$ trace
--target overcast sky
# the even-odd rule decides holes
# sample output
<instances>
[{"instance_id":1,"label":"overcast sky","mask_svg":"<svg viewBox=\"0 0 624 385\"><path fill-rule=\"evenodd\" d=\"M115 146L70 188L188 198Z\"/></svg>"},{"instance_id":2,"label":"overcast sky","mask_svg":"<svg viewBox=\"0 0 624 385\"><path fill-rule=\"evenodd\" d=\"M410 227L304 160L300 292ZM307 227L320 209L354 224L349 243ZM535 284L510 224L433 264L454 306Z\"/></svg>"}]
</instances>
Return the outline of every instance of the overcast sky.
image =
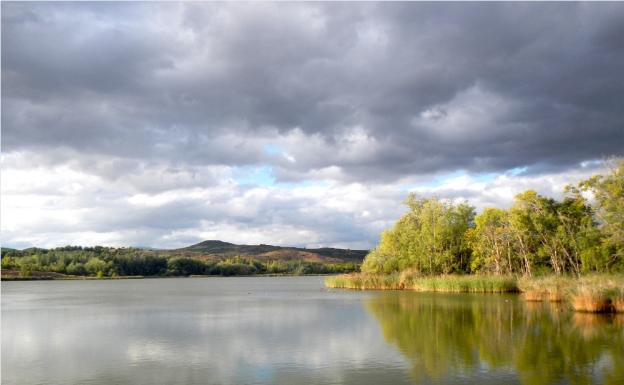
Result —
<instances>
[{"instance_id":1,"label":"overcast sky","mask_svg":"<svg viewBox=\"0 0 624 385\"><path fill-rule=\"evenodd\" d=\"M409 192L471 202L475 207L509 206L515 194L529 188L557 198L565 185L600 171L604 157L624 154L624 3L471 3L335 3L274 4L226 3L2 3L2 244L9 247L88 245L181 247L209 238L239 243L368 248L375 244L381 230L391 225L405 209L400 203Z\"/></svg>"}]
</instances>

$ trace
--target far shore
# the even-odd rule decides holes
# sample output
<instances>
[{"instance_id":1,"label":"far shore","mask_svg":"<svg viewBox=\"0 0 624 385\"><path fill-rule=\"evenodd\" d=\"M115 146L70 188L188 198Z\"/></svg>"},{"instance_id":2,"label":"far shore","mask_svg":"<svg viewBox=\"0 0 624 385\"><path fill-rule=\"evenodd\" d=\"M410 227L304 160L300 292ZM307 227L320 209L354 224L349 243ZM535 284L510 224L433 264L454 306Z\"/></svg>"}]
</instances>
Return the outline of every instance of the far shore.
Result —
<instances>
[{"instance_id":1,"label":"far shore","mask_svg":"<svg viewBox=\"0 0 624 385\"><path fill-rule=\"evenodd\" d=\"M320 276L327 277L337 275L335 274L283 274L274 273L266 274L234 275L225 276L223 275L167 275L143 276L139 275L133 276L105 276L101 277L93 276L76 276L45 272L32 272L30 276L22 276L16 271L7 271L3 270L0 277L0 281L10 282L17 281L48 281L57 280L72 281L93 280L97 281L104 280L117 280L140 279L175 278L218 278L241 277L291 277L314 276Z\"/></svg>"}]
</instances>

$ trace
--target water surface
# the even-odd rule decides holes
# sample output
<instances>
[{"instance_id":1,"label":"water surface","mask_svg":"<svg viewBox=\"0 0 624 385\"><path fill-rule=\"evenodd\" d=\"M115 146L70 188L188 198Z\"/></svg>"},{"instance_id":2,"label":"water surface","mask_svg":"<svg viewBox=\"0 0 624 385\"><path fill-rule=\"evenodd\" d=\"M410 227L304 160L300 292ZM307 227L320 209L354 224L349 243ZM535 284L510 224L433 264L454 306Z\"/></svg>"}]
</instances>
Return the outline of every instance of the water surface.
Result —
<instances>
[{"instance_id":1,"label":"water surface","mask_svg":"<svg viewBox=\"0 0 624 385\"><path fill-rule=\"evenodd\" d=\"M560 306L525 304L512 295L427 294L404 292L361 292L324 289L321 277L255 277L245 278L149 279L142 280L86 281L2 282L2 384L430 384L509 384L624 383L624 322L621 318L575 314Z\"/></svg>"}]
</instances>

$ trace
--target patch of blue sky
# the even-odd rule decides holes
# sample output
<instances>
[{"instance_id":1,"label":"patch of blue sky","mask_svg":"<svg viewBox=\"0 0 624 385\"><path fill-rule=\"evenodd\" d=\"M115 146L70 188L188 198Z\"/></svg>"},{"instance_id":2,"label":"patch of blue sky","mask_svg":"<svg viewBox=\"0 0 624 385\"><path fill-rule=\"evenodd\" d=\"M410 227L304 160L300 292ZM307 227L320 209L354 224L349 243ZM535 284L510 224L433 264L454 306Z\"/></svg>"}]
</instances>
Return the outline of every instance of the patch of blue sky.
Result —
<instances>
[{"instance_id":1,"label":"patch of blue sky","mask_svg":"<svg viewBox=\"0 0 624 385\"><path fill-rule=\"evenodd\" d=\"M427 189L432 189L440 187L455 179L462 177L468 177L472 181L480 183L488 183L493 181L501 174L495 173L476 173L472 174L462 170L458 170L453 172L437 176L426 182L412 185L405 186L406 190Z\"/></svg>"},{"instance_id":2,"label":"patch of blue sky","mask_svg":"<svg viewBox=\"0 0 624 385\"><path fill-rule=\"evenodd\" d=\"M292 182L277 182L274 186L285 189L290 189L310 187L328 187L330 182L319 180L302 180L304 181Z\"/></svg>"},{"instance_id":3,"label":"patch of blue sky","mask_svg":"<svg viewBox=\"0 0 624 385\"><path fill-rule=\"evenodd\" d=\"M496 173L476 173L478 174L474 174L470 175L472 179L473 179L478 182L485 183L489 183L495 180L500 174Z\"/></svg>"},{"instance_id":4,"label":"patch of blue sky","mask_svg":"<svg viewBox=\"0 0 624 385\"><path fill-rule=\"evenodd\" d=\"M605 163L605 161L601 159L597 159L593 160L590 160L581 162L580 164L582 168L594 168L603 167Z\"/></svg>"},{"instance_id":5,"label":"patch of blue sky","mask_svg":"<svg viewBox=\"0 0 624 385\"><path fill-rule=\"evenodd\" d=\"M273 156L283 155L285 154L285 150L280 146L275 144L267 144L263 146L263 152L268 155Z\"/></svg>"},{"instance_id":6,"label":"patch of blue sky","mask_svg":"<svg viewBox=\"0 0 624 385\"><path fill-rule=\"evenodd\" d=\"M274 175L273 168L269 165L258 165L256 166L245 166L236 168L233 173L233 178L236 183L240 185L251 186L272 187L276 188L289 189L312 187L325 187L329 185L329 183L325 181L315 180L305 180L294 182L278 182Z\"/></svg>"},{"instance_id":7,"label":"patch of blue sky","mask_svg":"<svg viewBox=\"0 0 624 385\"><path fill-rule=\"evenodd\" d=\"M527 172L528 168L529 167L523 166L525 167L517 167L506 171L506 174L513 176L516 176L521 175Z\"/></svg>"},{"instance_id":8,"label":"patch of blue sky","mask_svg":"<svg viewBox=\"0 0 624 385\"><path fill-rule=\"evenodd\" d=\"M244 166L235 168L233 174L233 178L236 183L240 185L247 185L271 187L275 185L275 180L272 167L267 165L261 166Z\"/></svg>"}]
</instances>

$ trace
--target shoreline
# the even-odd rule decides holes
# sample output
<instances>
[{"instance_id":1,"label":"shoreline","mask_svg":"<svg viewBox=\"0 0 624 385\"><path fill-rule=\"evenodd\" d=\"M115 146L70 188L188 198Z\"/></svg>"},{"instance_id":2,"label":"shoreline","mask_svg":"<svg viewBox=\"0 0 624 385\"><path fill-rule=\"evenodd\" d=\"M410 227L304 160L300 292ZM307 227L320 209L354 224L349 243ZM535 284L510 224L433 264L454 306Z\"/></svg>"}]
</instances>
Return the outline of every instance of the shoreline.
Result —
<instances>
[{"instance_id":1,"label":"shoreline","mask_svg":"<svg viewBox=\"0 0 624 385\"><path fill-rule=\"evenodd\" d=\"M399 290L423 292L470 293L518 293L526 302L559 302L568 304L574 311L590 313L624 313L624 275L612 274L598 274L575 277L548 275L534 278L509 276L463 275L419 276L409 271L405 271L401 273L387 274L368 274L364 273L346 274L330 277L325 280L325 286L329 288L355 290Z\"/></svg>"},{"instance_id":2,"label":"shoreline","mask_svg":"<svg viewBox=\"0 0 624 385\"><path fill-rule=\"evenodd\" d=\"M141 279L157 279L162 278L166 279L181 278L225 278L248 277L305 277L309 276L328 277L337 275L335 274L305 274L301 275L291 274L277 274L274 273L270 274L233 275L226 276L222 275L200 275L178 276L128 276L106 277L82 276L39 276L24 277L16 276L0 276L0 282L49 281L81 281L118 280Z\"/></svg>"}]
</instances>

